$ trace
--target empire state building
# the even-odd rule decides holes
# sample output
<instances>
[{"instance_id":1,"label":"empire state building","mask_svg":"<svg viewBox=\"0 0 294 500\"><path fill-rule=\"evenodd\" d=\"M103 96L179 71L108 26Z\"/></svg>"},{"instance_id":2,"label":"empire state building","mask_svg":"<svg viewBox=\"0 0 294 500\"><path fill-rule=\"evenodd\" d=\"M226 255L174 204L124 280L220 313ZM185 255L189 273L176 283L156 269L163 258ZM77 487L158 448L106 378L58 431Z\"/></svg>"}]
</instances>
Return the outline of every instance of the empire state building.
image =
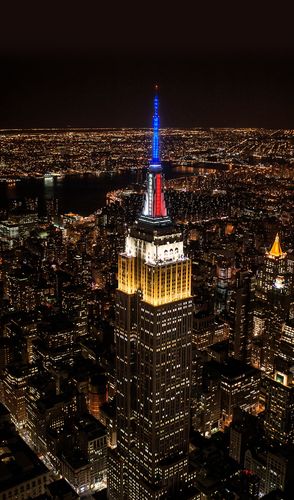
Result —
<instances>
[{"instance_id":1,"label":"empire state building","mask_svg":"<svg viewBox=\"0 0 294 500\"><path fill-rule=\"evenodd\" d=\"M116 295L116 326L115 330L117 399L117 448L110 452L108 474L108 497L113 500L124 499L138 500L172 498L182 492L187 479L188 467L189 423L191 372L192 301L191 294L191 261L185 256L181 231L173 224L167 212L163 188L162 166L160 160L158 98L156 93L154 101L152 160L148 168L145 199L142 213L129 231L125 245L125 251L119 256L118 269L118 287Z\"/></svg>"}]
</instances>

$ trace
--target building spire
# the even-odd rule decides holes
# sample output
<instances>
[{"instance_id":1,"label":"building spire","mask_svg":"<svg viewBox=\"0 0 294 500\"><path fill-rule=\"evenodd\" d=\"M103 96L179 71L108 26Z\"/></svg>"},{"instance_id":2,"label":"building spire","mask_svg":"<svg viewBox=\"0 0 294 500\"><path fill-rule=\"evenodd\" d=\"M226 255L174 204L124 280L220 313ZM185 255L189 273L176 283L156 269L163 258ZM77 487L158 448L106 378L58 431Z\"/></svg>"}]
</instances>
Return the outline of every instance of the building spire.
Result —
<instances>
[{"instance_id":1,"label":"building spire","mask_svg":"<svg viewBox=\"0 0 294 500\"><path fill-rule=\"evenodd\" d=\"M149 165L147 177L147 190L145 195L145 199L142 216L139 218L142 220L147 218L149 222L156 223L168 222L169 224L171 221L167 214L166 206L164 196L163 187L162 168L160 160L159 141L159 108L158 85L155 85L155 93L153 103L154 108L153 117L153 128L152 151L152 159Z\"/></svg>"},{"instance_id":2,"label":"building spire","mask_svg":"<svg viewBox=\"0 0 294 500\"><path fill-rule=\"evenodd\" d=\"M155 85L154 105L153 124L153 141L152 156L152 160L151 165L160 165L159 144L159 116L158 112L159 104L158 89L158 85Z\"/></svg>"},{"instance_id":3,"label":"building spire","mask_svg":"<svg viewBox=\"0 0 294 500\"><path fill-rule=\"evenodd\" d=\"M286 256L286 252L283 252L281 246L280 241L279 234L277 233L273 244L269 252L268 251L268 256L274 258L283 258Z\"/></svg>"}]
</instances>

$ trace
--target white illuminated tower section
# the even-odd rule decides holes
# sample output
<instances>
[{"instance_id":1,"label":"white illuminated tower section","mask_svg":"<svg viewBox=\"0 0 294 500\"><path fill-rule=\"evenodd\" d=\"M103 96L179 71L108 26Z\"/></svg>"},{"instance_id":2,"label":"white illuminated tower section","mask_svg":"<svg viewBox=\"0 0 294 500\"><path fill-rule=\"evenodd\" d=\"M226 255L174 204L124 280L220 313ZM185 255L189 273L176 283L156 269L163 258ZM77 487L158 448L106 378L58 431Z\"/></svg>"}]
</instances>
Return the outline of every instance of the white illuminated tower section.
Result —
<instances>
[{"instance_id":1,"label":"white illuminated tower section","mask_svg":"<svg viewBox=\"0 0 294 500\"><path fill-rule=\"evenodd\" d=\"M162 171L159 153L159 136L158 95L154 97L153 138L153 153L147 176L147 187L142 214L130 230L126 240L125 252L119 256L118 271L118 288L116 298L116 327L115 331L116 353L117 405L117 449L110 454L108 474L108 497L112 499L163 499L182 491L187 477L189 437L191 366L192 305L191 290L191 263L184 253L182 234L168 216L164 197Z\"/></svg>"}]
</instances>

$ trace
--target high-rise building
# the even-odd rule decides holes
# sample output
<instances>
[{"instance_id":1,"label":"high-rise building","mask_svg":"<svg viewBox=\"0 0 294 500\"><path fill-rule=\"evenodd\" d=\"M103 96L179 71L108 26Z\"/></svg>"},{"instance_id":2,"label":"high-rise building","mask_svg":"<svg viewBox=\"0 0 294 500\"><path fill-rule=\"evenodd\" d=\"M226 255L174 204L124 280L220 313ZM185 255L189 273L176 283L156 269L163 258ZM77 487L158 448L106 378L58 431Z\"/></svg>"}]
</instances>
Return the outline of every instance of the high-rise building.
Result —
<instances>
[{"instance_id":1,"label":"high-rise building","mask_svg":"<svg viewBox=\"0 0 294 500\"><path fill-rule=\"evenodd\" d=\"M25 401L25 396L29 378L36 372L36 368L30 368L29 365L19 364L11 364L6 367L3 375L4 383L3 381L4 389L4 401L11 414L13 423L19 428L22 428L25 424L27 415Z\"/></svg>"},{"instance_id":2,"label":"high-rise building","mask_svg":"<svg viewBox=\"0 0 294 500\"><path fill-rule=\"evenodd\" d=\"M293 350L294 338L294 322L292 320L283 325L283 333L279 343L279 348L276 350L274 358L274 371L272 375L268 380L267 385L267 394L265 418L265 428L268 438L281 444L294 444L294 381L293 372L294 354Z\"/></svg>"},{"instance_id":3,"label":"high-rise building","mask_svg":"<svg viewBox=\"0 0 294 500\"><path fill-rule=\"evenodd\" d=\"M251 360L255 366L260 367L268 376L274 376L274 360L281 338L284 324L291 318L292 298L292 288L293 276L291 273L291 267L288 267L287 253L282 251L278 233L270 250L265 254L264 265L257 282L255 309L253 315L253 333L252 337L253 345L251 356Z\"/></svg>"},{"instance_id":4,"label":"high-rise building","mask_svg":"<svg viewBox=\"0 0 294 500\"><path fill-rule=\"evenodd\" d=\"M287 268L287 253L282 251L280 241L279 234L277 233L273 244L270 250L266 252L265 257L263 269L260 275L259 280L258 286L257 293L261 298L266 299L267 297L267 293L273 289L273 287L279 288L282 287L284 278Z\"/></svg>"},{"instance_id":5,"label":"high-rise building","mask_svg":"<svg viewBox=\"0 0 294 500\"><path fill-rule=\"evenodd\" d=\"M254 416L248 412L243 410L239 407L235 407L233 411L233 419L230 428L230 434L229 455L244 468L245 451L252 447L257 446L260 444L262 433L260 421Z\"/></svg>"},{"instance_id":6,"label":"high-rise building","mask_svg":"<svg viewBox=\"0 0 294 500\"><path fill-rule=\"evenodd\" d=\"M76 350L75 339L76 337L74 325L65 314L60 314L51 317L46 321L39 324L38 333L38 340L36 343L36 358L41 362L45 369L54 373L58 372L58 368L60 367L64 368L64 365L72 365Z\"/></svg>"},{"instance_id":7,"label":"high-rise building","mask_svg":"<svg viewBox=\"0 0 294 500\"><path fill-rule=\"evenodd\" d=\"M228 310L230 294L232 293L230 289L232 285L233 280L232 265L229 259L223 257L218 260L216 267L216 277L215 300L215 312L218 314Z\"/></svg>"},{"instance_id":8,"label":"high-rise building","mask_svg":"<svg viewBox=\"0 0 294 500\"><path fill-rule=\"evenodd\" d=\"M110 499L161 499L176 494L182 489L188 472L188 456L190 411L192 309L191 286L191 263L184 253L182 234L172 222L167 212L164 196L162 169L159 152L159 134L158 95L154 99L153 138L153 154L147 176L147 189L142 213L129 232L126 239L125 252L120 254L118 268L118 287L116 297L116 325L117 429L117 449L110 453L108 479L108 495Z\"/></svg>"},{"instance_id":9,"label":"high-rise building","mask_svg":"<svg viewBox=\"0 0 294 500\"><path fill-rule=\"evenodd\" d=\"M36 273L32 269L27 266L23 266L23 268L19 268L8 273L6 283L6 293L10 301L11 305L15 311L24 311L28 312L34 310L36 306L36 296L35 285Z\"/></svg>"},{"instance_id":10,"label":"high-rise building","mask_svg":"<svg viewBox=\"0 0 294 500\"><path fill-rule=\"evenodd\" d=\"M64 287L62 291L62 303L63 309L69 317L73 323L75 328L75 333L76 337L86 335L88 330L88 316L87 301L85 292L83 286L75 285L69 285Z\"/></svg>"},{"instance_id":11,"label":"high-rise building","mask_svg":"<svg viewBox=\"0 0 294 500\"><path fill-rule=\"evenodd\" d=\"M246 363L250 363L251 357L253 322L253 317L254 283L254 279L250 271L238 271L236 278L236 284L230 300L229 318L230 328L230 336L232 352L233 357Z\"/></svg>"}]
</instances>

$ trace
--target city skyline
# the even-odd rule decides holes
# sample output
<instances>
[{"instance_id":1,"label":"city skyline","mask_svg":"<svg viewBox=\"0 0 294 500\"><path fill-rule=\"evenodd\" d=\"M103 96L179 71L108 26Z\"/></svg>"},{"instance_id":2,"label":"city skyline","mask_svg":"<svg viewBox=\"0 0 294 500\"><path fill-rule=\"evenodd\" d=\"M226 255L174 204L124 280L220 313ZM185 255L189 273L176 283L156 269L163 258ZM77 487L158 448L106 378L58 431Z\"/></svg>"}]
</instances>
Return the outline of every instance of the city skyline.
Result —
<instances>
[{"instance_id":1,"label":"city skyline","mask_svg":"<svg viewBox=\"0 0 294 500\"><path fill-rule=\"evenodd\" d=\"M220 500L293 500L294 476L294 229L293 190L294 150L294 45L292 17L285 6L219 3L195 5L195 14L185 2L178 5L115 3L91 6L90 1L78 6L49 3L35 5L6 3L2 10L0 45L0 500Z\"/></svg>"},{"instance_id":2,"label":"city skyline","mask_svg":"<svg viewBox=\"0 0 294 500\"><path fill-rule=\"evenodd\" d=\"M258 500L270 493L276 500L280 500L280 489L287 500L293 485L293 360L294 313L293 185L293 130L235 129L159 129L158 99L154 96L153 130L137 130L14 132L1 134L1 189L5 202L0 209L0 437L2 444L0 458L0 493L8 497L18 496L48 499L61 489L63 498L163 499L175 497L192 500L227 498ZM75 202L101 196L86 214L64 210L64 200ZM30 465L29 476L17 451ZM16 462L20 474L13 474ZM70 181L79 188L71 191Z\"/></svg>"}]
</instances>

